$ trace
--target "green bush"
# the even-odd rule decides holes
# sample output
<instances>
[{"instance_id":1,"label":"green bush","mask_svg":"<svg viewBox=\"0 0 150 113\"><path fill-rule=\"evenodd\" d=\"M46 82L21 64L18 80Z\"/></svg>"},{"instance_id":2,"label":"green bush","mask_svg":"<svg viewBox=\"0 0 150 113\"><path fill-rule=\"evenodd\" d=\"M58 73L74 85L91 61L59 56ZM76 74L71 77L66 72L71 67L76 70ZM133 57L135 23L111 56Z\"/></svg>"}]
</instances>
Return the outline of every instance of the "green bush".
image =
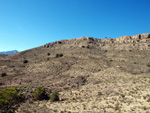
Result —
<instances>
[{"instance_id":1,"label":"green bush","mask_svg":"<svg viewBox=\"0 0 150 113\"><path fill-rule=\"evenodd\" d=\"M57 54L56 53L56 58L62 57L64 55L61 53Z\"/></svg>"},{"instance_id":2,"label":"green bush","mask_svg":"<svg viewBox=\"0 0 150 113\"><path fill-rule=\"evenodd\" d=\"M28 60L24 60L23 63L28 63Z\"/></svg>"},{"instance_id":3,"label":"green bush","mask_svg":"<svg viewBox=\"0 0 150 113\"><path fill-rule=\"evenodd\" d=\"M8 88L4 89L4 90L0 92L0 108L1 110L0 111L3 112L9 112L9 110L13 108L13 110L15 106L21 102L23 102L25 100L25 96L23 94L19 94L19 90L16 88Z\"/></svg>"},{"instance_id":4,"label":"green bush","mask_svg":"<svg viewBox=\"0 0 150 113\"><path fill-rule=\"evenodd\" d=\"M33 94L33 100L45 100L49 99L48 94L47 96L45 88L41 87L38 87L34 93Z\"/></svg>"},{"instance_id":5,"label":"green bush","mask_svg":"<svg viewBox=\"0 0 150 113\"><path fill-rule=\"evenodd\" d=\"M8 75L5 73L1 73L1 77L4 77Z\"/></svg>"},{"instance_id":6,"label":"green bush","mask_svg":"<svg viewBox=\"0 0 150 113\"><path fill-rule=\"evenodd\" d=\"M50 97L50 101L52 102L59 101L59 93L56 91L52 93Z\"/></svg>"},{"instance_id":7,"label":"green bush","mask_svg":"<svg viewBox=\"0 0 150 113\"><path fill-rule=\"evenodd\" d=\"M150 67L150 64L147 64L148 67Z\"/></svg>"}]
</instances>

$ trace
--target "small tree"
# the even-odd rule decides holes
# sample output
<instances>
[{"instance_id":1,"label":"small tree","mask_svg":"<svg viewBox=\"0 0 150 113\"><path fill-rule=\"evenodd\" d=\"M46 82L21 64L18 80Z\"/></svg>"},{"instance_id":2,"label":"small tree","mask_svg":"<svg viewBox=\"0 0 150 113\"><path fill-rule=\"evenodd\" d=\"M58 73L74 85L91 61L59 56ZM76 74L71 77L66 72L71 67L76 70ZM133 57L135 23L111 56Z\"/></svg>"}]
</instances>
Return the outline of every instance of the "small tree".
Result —
<instances>
[{"instance_id":1,"label":"small tree","mask_svg":"<svg viewBox=\"0 0 150 113\"><path fill-rule=\"evenodd\" d=\"M38 87L34 93L33 94L33 99L36 100L42 100L47 99L45 100L49 99L48 94L47 96L45 88L41 87Z\"/></svg>"},{"instance_id":2,"label":"small tree","mask_svg":"<svg viewBox=\"0 0 150 113\"><path fill-rule=\"evenodd\" d=\"M56 91L52 93L50 97L50 101L52 102L59 101L59 93Z\"/></svg>"}]
</instances>

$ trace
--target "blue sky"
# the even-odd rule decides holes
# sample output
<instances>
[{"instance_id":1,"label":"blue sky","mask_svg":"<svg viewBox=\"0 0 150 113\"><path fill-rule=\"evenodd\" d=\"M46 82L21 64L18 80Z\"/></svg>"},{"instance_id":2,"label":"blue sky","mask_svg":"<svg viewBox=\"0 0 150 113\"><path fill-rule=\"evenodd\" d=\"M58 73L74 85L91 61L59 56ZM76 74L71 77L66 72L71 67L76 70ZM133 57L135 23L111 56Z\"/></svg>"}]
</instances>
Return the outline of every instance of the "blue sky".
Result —
<instances>
[{"instance_id":1,"label":"blue sky","mask_svg":"<svg viewBox=\"0 0 150 113\"><path fill-rule=\"evenodd\" d=\"M150 33L150 0L0 0L0 51L14 50L15 49L21 51L40 46L45 44L51 42L64 39L69 39L76 38L84 36L90 36L101 39L106 37L110 37L115 38L126 35L134 35L142 33Z\"/></svg>"}]
</instances>

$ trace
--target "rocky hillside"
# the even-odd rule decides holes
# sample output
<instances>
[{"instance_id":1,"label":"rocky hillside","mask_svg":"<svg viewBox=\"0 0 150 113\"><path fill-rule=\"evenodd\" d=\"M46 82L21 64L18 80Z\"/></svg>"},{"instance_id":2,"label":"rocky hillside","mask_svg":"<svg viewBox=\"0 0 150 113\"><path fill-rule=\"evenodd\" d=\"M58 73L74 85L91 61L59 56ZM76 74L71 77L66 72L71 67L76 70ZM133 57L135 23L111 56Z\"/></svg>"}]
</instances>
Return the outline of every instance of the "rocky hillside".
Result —
<instances>
[{"instance_id":1,"label":"rocky hillside","mask_svg":"<svg viewBox=\"0 0 150 113\"><path fill-rule=\"evenodd\" d=\"M83 37L76 39L59 41L58 42L50 43L43 46L47 48L53 47L56 44L65 44L65 45L70 47L77 46L81 47L84 46L86 47L89 46L96 48L101 48L103 50L134 50L132 49L139 50L149 50L150 48L150 34L149 33L145 34L141 34L132 36L124 36L117 38L102 39L98 39L91 37Z\"/></svg>"},{"instance_id":2,"label":"rocky hillside","mask_svg":"<svg viewBox=\"0 0 150 113\"><path fill-rule=\"evenodd\" d=\"M125 36L117 38L99 39L91 37L83 37L75 39L67 40L62 40L55 42L46 44L40 47L35 48L25 51L17 53L12 55L0 57L0 73L5 73L8 75L4 77L0 77L0 88L1 90L7 87L18 87L20 90L20 92L25 94L27 101L28 97L32 97L35 90L38 86L42 86L46 88L47 92L59 91L59 95L62 101L53 103L47 100L43 101L35 101L22 103L20 107L15 111L19 113L28 112L51 113L55 112L58 113L62 112L67 113L67 112L80 113L112 113L117 112L138 113L142 112L142 113L150 111L150 66L150 34L149 33L145 34L141 34L133 36Z\"/></svg>"}]
</instances>

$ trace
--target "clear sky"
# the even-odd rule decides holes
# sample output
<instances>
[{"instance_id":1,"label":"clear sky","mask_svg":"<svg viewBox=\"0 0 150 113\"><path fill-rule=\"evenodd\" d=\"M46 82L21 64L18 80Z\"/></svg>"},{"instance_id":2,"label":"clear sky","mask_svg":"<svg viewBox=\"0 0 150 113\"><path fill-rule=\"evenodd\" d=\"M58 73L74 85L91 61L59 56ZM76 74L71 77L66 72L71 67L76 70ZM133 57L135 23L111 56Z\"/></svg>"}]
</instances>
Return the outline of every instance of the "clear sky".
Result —
<instances>
[{"instance_id":1,"label":"clear sky","mask_svg":"<svg viewBox=\"0 0 150 113\"><path fill-rule=\"evenodd\" d=\"M15 49L21 51L43 45L47 43L59 40L76 38L84 36L90 36L101 39L107 37L115 38L126 35L134 35L142 33L150 33L150 0L0 0L0 51L14 50Z\"/></svg>"}]
</instances>

